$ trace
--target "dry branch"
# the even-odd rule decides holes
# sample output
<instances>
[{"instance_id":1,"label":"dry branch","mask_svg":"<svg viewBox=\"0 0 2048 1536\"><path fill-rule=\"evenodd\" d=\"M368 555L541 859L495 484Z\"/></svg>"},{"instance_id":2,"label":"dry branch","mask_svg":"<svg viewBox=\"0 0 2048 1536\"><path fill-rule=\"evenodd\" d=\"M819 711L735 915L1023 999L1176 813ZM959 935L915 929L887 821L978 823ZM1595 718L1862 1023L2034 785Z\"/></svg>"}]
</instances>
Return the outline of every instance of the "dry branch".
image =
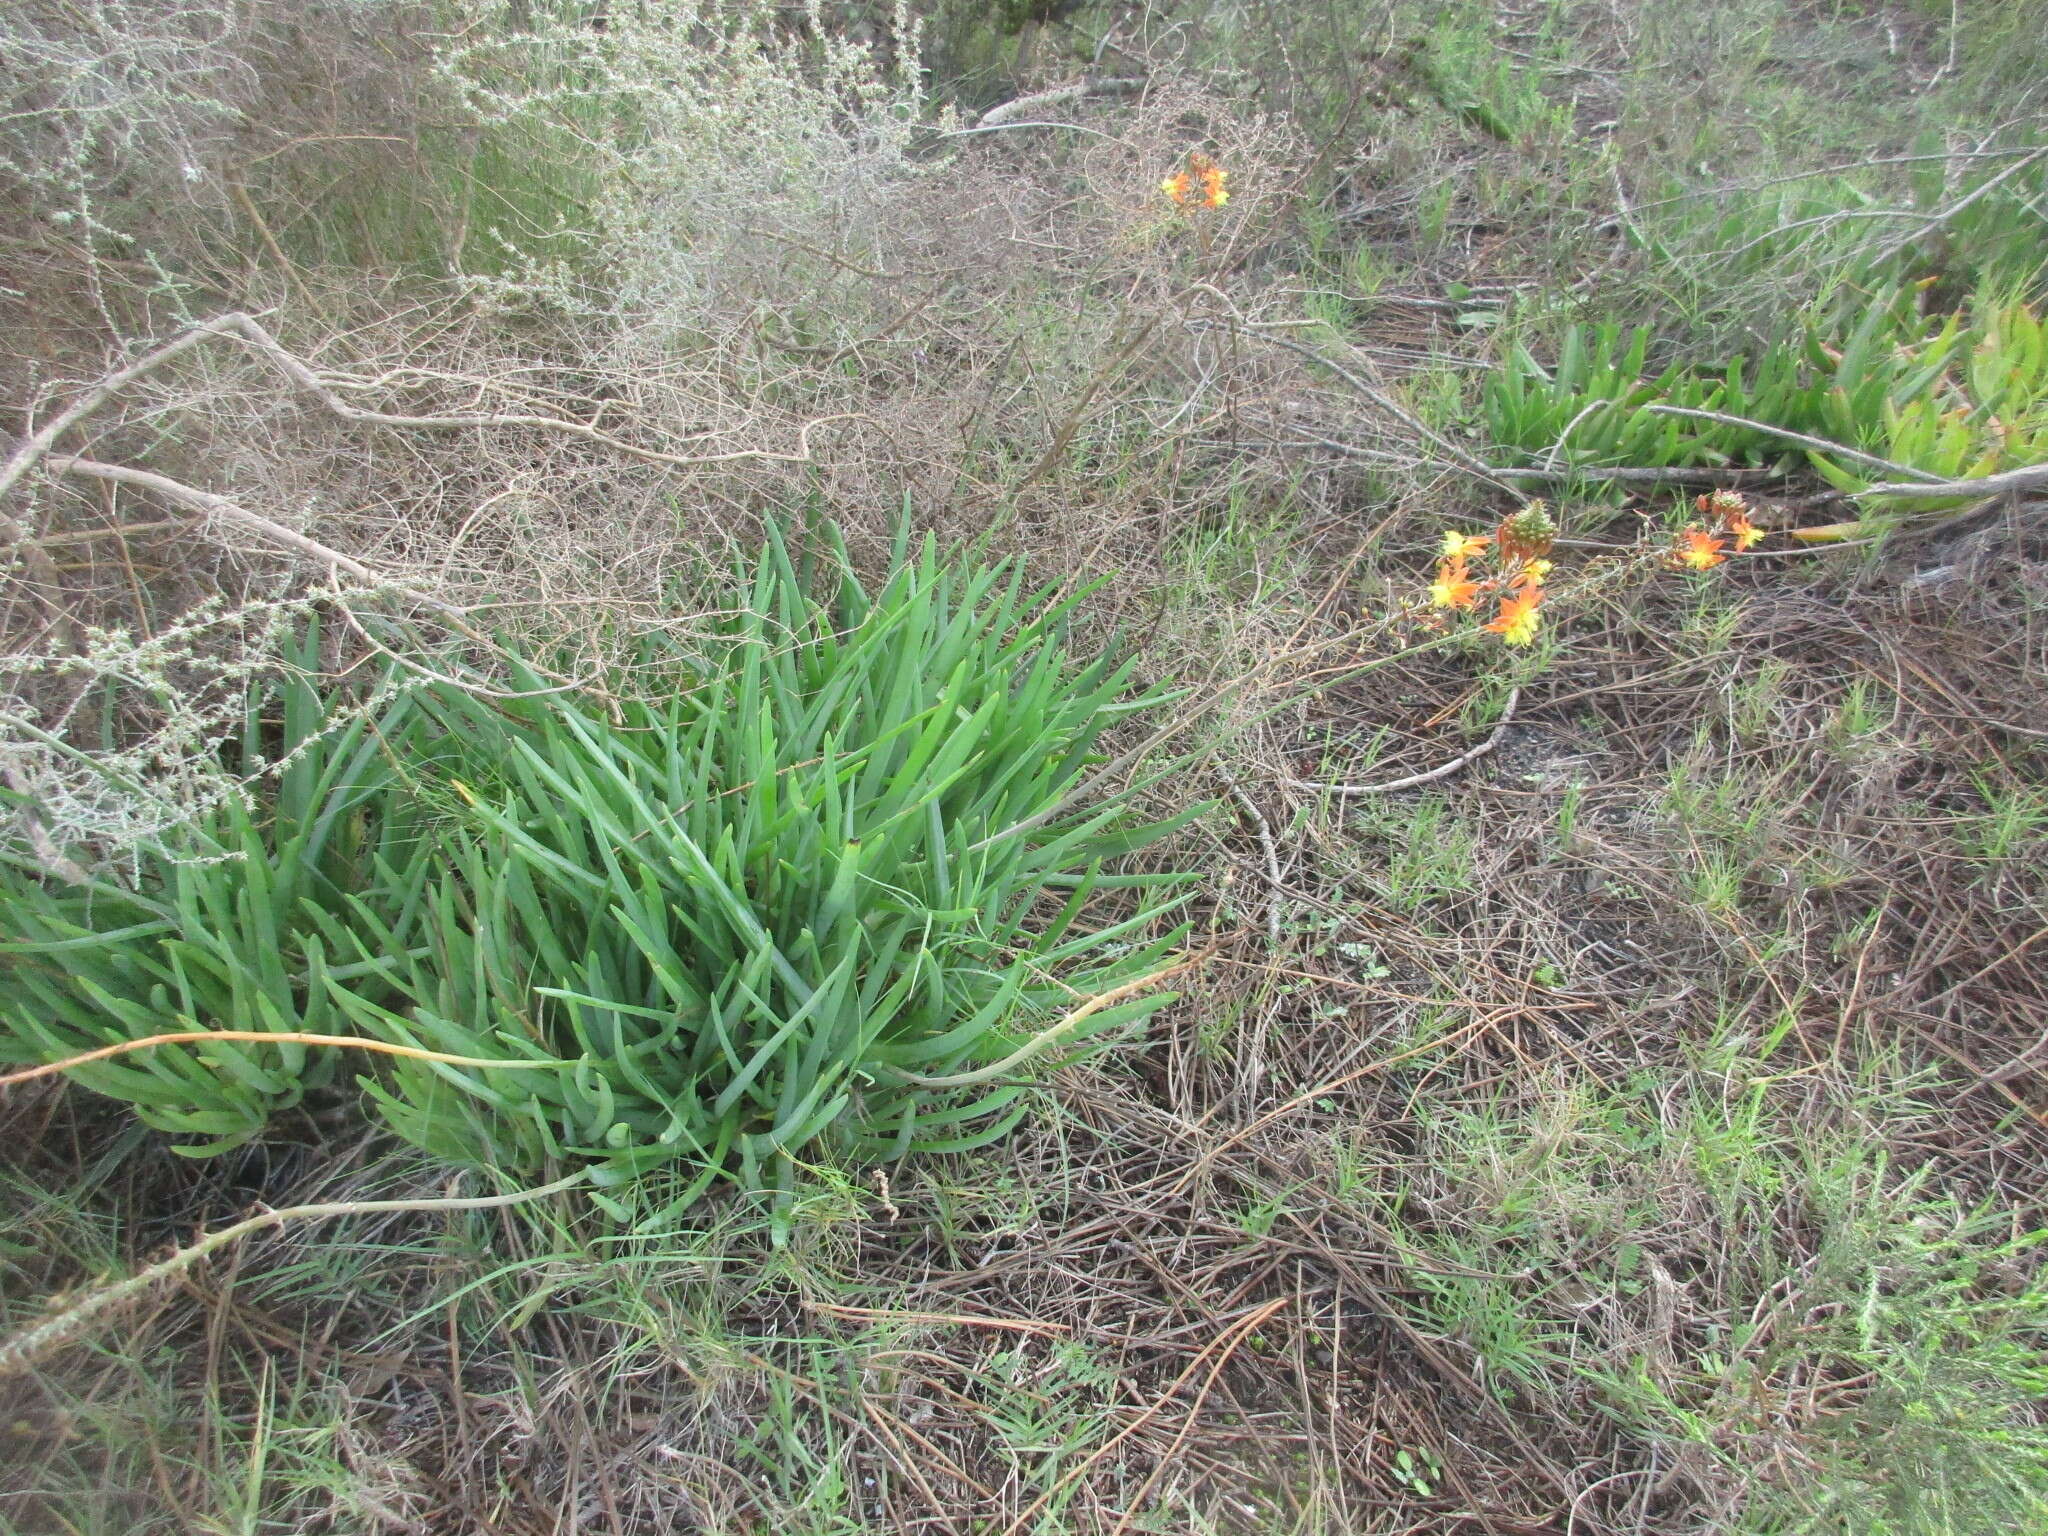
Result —
<instances>
[{"instance_id":1,"label":"dry branch","mask_svg":"<svg viewBox=\"0 0 2048 1536\"><path fill-rule=\"evenodd\" d=\"M681 468L747 461L801 463L810 460L809 435L820 426L843 420L860 419L857 413L843 413L807 421L799 430L799 452L790 455L756 448L720 454L680 455L637 446L587 424L552 416L517 413L465 413L416 415L369 410L346 402L302 360L290 352L248 314L235 312L201 324L200 329L219 335L238 335L255 347L282 372L341 418L361 424L420 430L529 428L559 432L647 461Z\"/></svg>"},{"instance_id":2,"label":"dry branch","mask_svg":"<svg viewBox=\"0 0 2048 1536\"><path fill-rule=\"evenodd\" d=\"M2048 486L2048 463L2025 466L1985 476L1945 480L1910 466L1850 447L1757 421L1718 412L1656 404L1644 408L1653 413L1700 419L1762 432L1816 451L1861 462L1908 478L1874 484L1852 494L1860 496L1993 496Z\"/></svg>"},{"instance_id":3,"label":"dry branch","mask_svg":"<svg viewBox=\"0 0 2048 1536\"><path fill-rule=\"evenodd\" d=\"M207 323L195 327L124 368L104 377L44 426L18 442L0 469L0 496L4 496L53 445L64 432L92 413L119 391L190 348L210 334Z\"/></svg>"},{"instance_id":4,"label":"dry branch","mask_svg":"<svg viewBox=\"0 0 2048 1536\"><path fill-rule=\"evenodd\" d=\"M361 424L416 430L535 429L565 434L647 462L679 467L699 467L748 461L802 463L811 459L810 436L817 428L839 421L865 419L860 413L840 413L806 421L798 430L798 450L791 454L756 448L709 454L674 454L629 443L586 423L546 415L519 413L404 414L372 410L350 404L306 362L288 350L252 316L238 310L202 322L126 367L101 379L50 422L19 442L0 470L0 495L6 494L54 445L58 438L122 390L208 337L238 338L262 354L273 366L338 417Z\"/></svg>"},{"instance_id":5,"label":"dry branch","mask_svg":"<svg viewBox=\"0 0 2048 1536\"><path fill-rule=\"evenodd\" d=\"M2048 462L1983 476L1956 480L1923 482L1886 482L1874 484L1855 494L1862 496L1980 496L1990 497L2048 487Z\"/></svg>"},{"instance_id":6,"label":"dry branch","mask_svg":"<svg viewBox=\"0 0 2048 1536\"><path fill-rule=\"evenodd\" d=\"M51 471L151 490L178 504L252 532L270 542L295 551L325 566L330 573L345 573L369 585L404 596L446 614L459 615L463 610L427 593L397 584L362 562L223 497L149 471L60 454L49 459Z\"/></svg>"},{"instance_id":7,"label":"dry branch","mask_svg":"<svg viewBox=\"0 0 2048 1536\"><path fill-rule=\"evenodd\" d=\"M1133 94L1144 89L1148 82L1142 78L1111 77L1084 81L1012 99L988 110L976 122L977 129L1004 126L1026 126L1017 120L1025 115L1096 96Z\"/></svg>"},{"instance_id":8,"label":"dry branch","mask_svg":"<svg viewBox=\"0 0 2048 1536\"><path fill-rule=\"evenodd\" d=\"M1493 752L1512 723L1520 695L1518 687L1511 691L1494 729L1485 740L1462 754L1432 769L1390 780L1361 784L1338 784L1283 778L1279 782L1289 788L1335 794L1340 796L1382 794L1419 786L1446 778Z\"/></svg>"},{"instance_id":9,"label":"dry branch","mask_svg":"<svg viewBox=\"0 0 2048 1536\"><path fill-rule=\"evenodd\" d=\"M1820 452L1861 462L1898 474L1916 478L1923 483L1935 481L1936 477L1903 464L1834 442L1783 428L1764 422L1720 412L1661 404L1650 404L1643 408L1650 413L1702 420L1758 432Z\"/></svg>"}]
</instances>

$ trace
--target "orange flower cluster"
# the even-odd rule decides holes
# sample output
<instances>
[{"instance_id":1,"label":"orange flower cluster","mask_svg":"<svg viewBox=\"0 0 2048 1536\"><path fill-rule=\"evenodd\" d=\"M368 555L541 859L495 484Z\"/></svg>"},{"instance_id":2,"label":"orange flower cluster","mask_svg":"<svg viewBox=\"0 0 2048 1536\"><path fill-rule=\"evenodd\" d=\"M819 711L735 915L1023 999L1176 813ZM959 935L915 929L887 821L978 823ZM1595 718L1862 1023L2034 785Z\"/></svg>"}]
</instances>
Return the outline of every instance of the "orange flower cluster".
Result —
<instances>
[{"instance_id":1,"label":"orange flower cluster","mask_svg":"<svg viewBox=\"0 0 2048 1536\"><path fill-rule=\"evenodd\" d=\"M1444 536L1437 577L1430 589L1432 606L1461 611L1473 610L1484 597L1499 594L1499 604L1495 618L1483 627L1514 647L1531 644L1538 632L1545 580L1554 565L1548 557L1558 531L1543 501L1533 501L1509 516L1490 534L1471 534L1450 530ZM1490 552L1495 569L1491 575L1474 576L1472 562Z\"/></svg>"},{"instance_id":2,"label":"orange flower cluster","mask_svg":"<svg viewBox=\"0 0 2048 1536\"><path fill-rule=\"evenodd\" d=\"M1750 520L1748 504L1740 494L1731 490L1718 490L1695 498L1695 509L1711 522L1691 521L1681 530L1667 558L1672 567L1704 572L1724 562L1727 556L1721 552L1732 542L1738 552L1748 552L1765 534Z\"/></svg>"},{"instance_id":3,"label":"orange flower cluster","mask_svg":"<svg viewBox=\"0 0 2048 1536\"><path fill-rule=\"evenodd\" d=\"M1160 184L1162 192L1179 206L1219 209L1229 201L1229 193L1225 185L1229 174L1213 159L1197 150L1188 155L1185 169L1167 178Z\"/></svg>"}]
</instances>

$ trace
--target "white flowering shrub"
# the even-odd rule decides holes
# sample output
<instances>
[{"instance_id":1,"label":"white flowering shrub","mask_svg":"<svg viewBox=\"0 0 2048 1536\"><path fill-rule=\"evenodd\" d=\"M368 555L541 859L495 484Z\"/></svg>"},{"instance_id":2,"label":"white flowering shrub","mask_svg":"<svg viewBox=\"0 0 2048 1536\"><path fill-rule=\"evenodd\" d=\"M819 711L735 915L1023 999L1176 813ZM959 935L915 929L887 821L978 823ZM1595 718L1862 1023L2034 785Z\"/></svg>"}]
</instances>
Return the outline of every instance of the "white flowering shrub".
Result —
<instances>
[{"instance_id":1,"label":"white flowering shrub","mask_svg":"<svg viewBox=\"0 0 2048 1536\"><path fill-rule=\"evenodd\" d=\"M576 7L561 7L520 33L497 28L445 53L441 64L483 122L548 132L599 162L598 189L587 205L587 227L553 232L560 255L524 259L514 280L478 278L479 287L507 301L539 297L567 309L631 317L638 332L715 331L745 316L818 265L873 266L887 243L890 188L929 169L913 151L932 136L920 80L918 27L899 5L889 50L834 34L813 0L795 26L762 0L722 4L685 0L665 7L620 7L599 26Z\"/></svg>"},{"instance_id":2,"label":"white flowering shrub","mask_svg":"<svg viewBox=\"0 0 2048 1536\"><path fill-rule=\"evenodd\" d=\"M208 0L82 0L65 6L9 6L0 22L0 177L44 220L79 237L105 236L124 244L129 234L102 215L104 201L132 196L138 182L147 181L153 189L190 188L192 197L211 197L204 145L236 116L235 98L248 86L248 66L234 45L240 30L237 7Z\"/></svg>"},{"instance_id":3,"label":"white flowering shrub","mask_svg":"<svg viewBox=\"0 0 2048 1536\"><path fill-rule=\"evenodd\" d=\"M86 627L76 648L0 656L0 800L14 815L0 818L9 845L37 848L46 864L58 859L89 865L111 854L120 861L232 801L251 807L256 789L290 767L289 753L269 758L250 705L267 681L302 671L304 662L285 659L318 606L312 597L233 604L204 600L174 623L150 634ZM400 679L390 678L351 705L337 704L321 731L301 733L297 752L383 708Z\"/></svg>"}]
</instances>

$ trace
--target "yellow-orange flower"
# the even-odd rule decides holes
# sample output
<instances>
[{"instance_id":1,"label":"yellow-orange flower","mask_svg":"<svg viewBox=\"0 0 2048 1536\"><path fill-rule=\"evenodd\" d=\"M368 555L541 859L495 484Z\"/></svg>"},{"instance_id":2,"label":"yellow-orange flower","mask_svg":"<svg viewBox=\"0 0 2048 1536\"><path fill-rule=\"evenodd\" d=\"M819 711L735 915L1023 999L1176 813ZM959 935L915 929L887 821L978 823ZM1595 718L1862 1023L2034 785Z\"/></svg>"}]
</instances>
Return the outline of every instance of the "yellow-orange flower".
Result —
<instances>
[{"instance_id":1,"label":"yellow-orange flower","mask_svg":"<svg viewBox=\"0 0 2048 1536\"><path fill-rule=\"evenodd\" d=\"M1701 513L1715 516L1720 526L1720 531L1732 539L1738 551L1746 552L1764 537L1764 532L1755 525L1748 516L1748 503L1738 491L1722 489L1695 498L1695 506Z\"/></svg>"},{"instance_id":2,"label":"yellow-orange flower","mask_svg":"<svg viewBox=\"0 0 2048 1536\"><path fill-rule=\"evenodd\" d=\"M1186 169L1160 182L1161 192L1178 205L1218 209L1229 201L1227 186L1228 173L1212 158L1198 151L1188 154Z\"/></svg>"},{"instance_id":3,"label":"yellow-orange flower","mask_svg":"<svg viewBox=\"0 0 2048 1536\"><path fill-rule=\"evenodd\" d=\"M1699 571L1705 571L1725 562L1726 557L1720 552L1728 541L1714 536L1709 530L1696 526L1689 526L1680 533L1680 540L1670 557L1675 565Z\"/></svg>"},{"instance_id":4,"label":"yellow-orange flower","mask_svg":"<svg viewBox=\"0 0 2048 1536\"><path fill-rule=\"evenodd\" d=\"M1531 644L1536 634L1540 623L1539 605L1543 595L1541 586L1532 586L1504 598L1497 617L1484 628L1489 632L1500 634L1507 645L1520 646Z\"/></svg>"},{"instance_id":5,"label":"yellow-orange flower","mask_svg":"<svg viewBox=\"0 0 2048 1536\"><path fill-rule=\"evenodd\" d=\"M1477 555L1484 551L1490 541L1490 536L1462 533L1455 530L1445 530L1440 554L1447 560L1463 560Z\"/></svg>"},{"instance_id":6,"label":"yellow-orange flower","mask_svg":"<svg viewBox=\"0 0 2048 1536\"><path fill-rule=\"evenodd\" d=\"M1439 567L1437 579L1430 588L1432 606L1465 610L1474 606L1478 592L1478 583L1469 578L1468 569L1463 559L1447 559Z\"/></svg>"},{"instance_id":7,"label":"yellow-orange flower","mask_svg":"<svg viewBox=\"0 0 2048 1536\"><path fill-rule=\"evenodd\" d=\"M1554 566L1552 561L1540 558L1527 561L1509 578L1509 585L1517 591L1541 588L1545 579Z\"/></svg>"}]
</instances>

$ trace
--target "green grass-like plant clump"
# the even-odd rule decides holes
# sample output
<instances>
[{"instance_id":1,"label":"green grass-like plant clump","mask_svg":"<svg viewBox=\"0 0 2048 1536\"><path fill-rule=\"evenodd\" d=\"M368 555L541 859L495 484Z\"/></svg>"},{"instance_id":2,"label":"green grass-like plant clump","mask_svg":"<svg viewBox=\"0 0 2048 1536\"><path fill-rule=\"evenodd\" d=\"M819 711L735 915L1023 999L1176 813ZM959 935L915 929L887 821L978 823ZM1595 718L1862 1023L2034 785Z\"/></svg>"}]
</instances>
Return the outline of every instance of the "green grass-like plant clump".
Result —
<instances>
[{"instance_id":1,"label":"green grass-like plant clump","mask_svg":"<svg viewBox=\"0 0 2048 1536\"><path fill-rule=\"evenodd\" d=\"M1103 731L1166 695L1127 696L1132 664L1071 664L1059 634L1084 592L1026 595L1016 572L951 570L928 543L914 559L905 547L872 599L844 568L830 602L816 602L780 541L765 551L745 601L714 620L709 645L651 638L613 686L634 689L614 707L558 692L506 704L447 689L427 700L462 764L450 798L464 803L426 900L425 945L410 952L401 936L365 942L362 960L395 954L396 1002L336 981L332 997L364 1032L453 1054L562 1065L501 1071L405 1060L368 1088L400 1133L439 1155L528 1173L558 1159L592 1159L596 1183L616 1187L665 1165L682 1174L673 1209L727 1175L744 1187L789 1189L805 1150L820 1142L866 1158L979 1145L1003 1133L1023 1111L1017 1066L1151 1013L1169 994L1141 988L1059 1028L1086 1001L1162 970L1183 931L1162 921L1175 876L1104 872L1188 819L1132 825L1129 787L1085 800L1081 792Z\"/></svg>"},{"instance_id":2,"label":"green grass-like plant clump","mask_svg":"<svg viewBox=\"0 0 2048 1536\"><path fill-rule=\"evenodd\" d=\"M252 690L238 756L265 798L230 795L189 827L139 851L133 882L54 880L22 850L0 852L0 967L0 1062L44 1062L166 1033L201 1030L328 1033L346 1030L324 980L329 977L377 997L376 965L330 964L337 950L360 950L346 935L364 913L392 943L404 945L427 855L423 808L403 792L392 747L406 732L410 704L401 696L372 727L367 714L333 712L307 676L318 657L318 629L309 626L294 648L286 678ZM187 1140L175 1150L197 1156L233 1149L261 1132L271 1116L334 1076L333 1054L299 1043L211 1042L151 1047L72 1069L81 1085L130 1103L146 1124ZM275 766L260 769L267 748Z\"/></svg>"},{"instance_id":3,"label":"green grass-like plant clump","mask_svg":"<svg viewBox=\"0 0 2048 1536\"><path fill-rule=\"evenodd\" d=\"M1807 390L1795 352L1772 351L1754 368L1739 358L1720 374L1704 374L1675 363L1653 378L1645 374L1652 333L1645 325L1627 331L1612 322L1565 330L1554 367L1544 369L1524 345L1514 345L1484 386L1483 403L1488 428L1498 445L1526 457L1584 466L1693 467L1769 461L1791 452L1782 441L1754 430L1660 413L1652 407L1669 405L1772 421L1803 414L1799 399Z\"/></svg>"},{"instance_id":4,"label":"green grass-like plant clump","mask_svg":"<svg viewBox=\"0 0 2048 1536\"><path fill-rule=\"evenodd\" d=\"M739 604L687 644L656 633L590 697L555 689L521 662L515 698L423 684L376 720L329 729L326 703L301 679L282 691L285 766L261 811L230 800L180 848L152 855L136 888L46 881L25 860L7 869L16 985L0 1004L8 1057L37 1062L183 1028L356 1033L404 1047L509 1063L503 1070L403 1057L362 1080L393 1126L430 1153L526 1175L558 1160L590 1160L599 1187L679 1164L674 1210L721 1178L788 1191L803 1153L820 1142L864 1158L981 1146L1021 1116L1025 1064L1145 1017L1172 996L1155 985L1186 930L1165 920L1184 877L1108 869L1199 813L1139 824L1129 810L1148 779L1093 793L1101 734L1170 695L1130 690L1132 662L1070 660L1063 623L1089 591L1027 593L1016 570L959 571L904 535L886 583L870 598L834 541L835 589L821 602L779 539L768 545ZM219 1151L247 1139L335 1065L305 1043L163 1046L72 1069L85 1085L131 1102L149 1123Z\"/></svg>"}]
</instances>

